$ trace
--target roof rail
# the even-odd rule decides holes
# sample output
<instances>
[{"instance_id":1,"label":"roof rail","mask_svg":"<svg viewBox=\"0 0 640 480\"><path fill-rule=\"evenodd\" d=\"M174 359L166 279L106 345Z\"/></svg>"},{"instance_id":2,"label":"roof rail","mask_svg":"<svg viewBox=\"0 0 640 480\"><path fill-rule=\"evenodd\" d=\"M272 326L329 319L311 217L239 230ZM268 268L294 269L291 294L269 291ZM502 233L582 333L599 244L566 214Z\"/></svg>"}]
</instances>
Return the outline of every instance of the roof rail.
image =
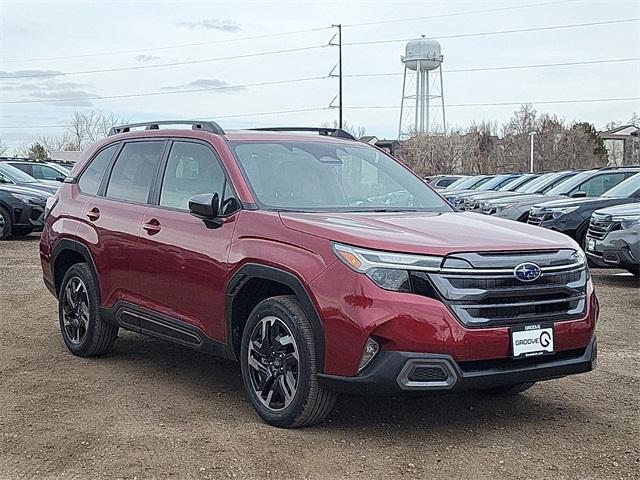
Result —
<instances>
[{"instance_id":1,"label":"roof rail","mask_svg":"<svg viewBox=\"0 0 640 480\"><path fill-rule=\"evenodd\" d=\"M640 168L640 165L618 165L614 166L607 166L598 168L597 170L615 170L620 169L633 168L637 169Z\"/></svg>"},{"instance_id":2,"label":"roof rail","mask_svg":"<svg viewBox=\"0 0 640 480\"><path fill-rule=\"evenodd\" d=\"M287 132L316 132L320 135L324 136L328 136L352 140L357 140L355 137L346 131L338 128L314 127L262 127L260 128L253 128L249 130L264 131Z\"/></svg>"},{"instance_id":3,"label":"roof rail","mask_svg":"<svg viewBox=\"0 0 640 480\"><path fill-rule=\"evenodd\" d=\"M211 121L204 121L177 120L173 121L160 121L135 123L117 126L113 126L108 133L109 136L117 134L130 132L132 128L143 127L147 130L158 130L160 125L191 125L193 130L201 130L220 135L224 135L225 133L223 129L215 122Z\"/></svg>"}]
</instances>

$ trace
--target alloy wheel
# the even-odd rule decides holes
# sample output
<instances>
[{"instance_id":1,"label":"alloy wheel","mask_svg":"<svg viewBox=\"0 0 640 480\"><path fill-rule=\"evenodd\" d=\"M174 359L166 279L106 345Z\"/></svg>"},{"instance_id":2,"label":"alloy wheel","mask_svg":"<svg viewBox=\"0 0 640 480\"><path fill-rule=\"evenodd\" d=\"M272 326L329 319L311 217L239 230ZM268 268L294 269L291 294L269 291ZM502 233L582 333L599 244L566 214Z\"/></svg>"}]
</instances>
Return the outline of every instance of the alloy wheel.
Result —
<instances>
[{"instance_id":1,"label":"alloy wheel","mask_svg":"<svg viewBox=\"0 0 640 480\"><path fill-rule=\"evenodd\" d=\"M67 283L61 300L62 304L63 328L68 339L72 344L77 345L82 342L87 333L89 318L89 301L86 286L80 278L76 277L72 277Z\"/></svg>"},{"instance_id":2,"label":"alloy wheel","mask_svg":"<svg viewBox=\"0 0 640 480\"><path fill-rule=\"evenodd\" d=\"M259 321L254 327L249 340L248 357L249 375L252 388L256 396L263 405L273 411L280 411L288 407L294 399L297 390L299 377L299 357L298 348L294 337L287 325L280 319L274 316L267 316Z\"/></svg>"}]
</instances>

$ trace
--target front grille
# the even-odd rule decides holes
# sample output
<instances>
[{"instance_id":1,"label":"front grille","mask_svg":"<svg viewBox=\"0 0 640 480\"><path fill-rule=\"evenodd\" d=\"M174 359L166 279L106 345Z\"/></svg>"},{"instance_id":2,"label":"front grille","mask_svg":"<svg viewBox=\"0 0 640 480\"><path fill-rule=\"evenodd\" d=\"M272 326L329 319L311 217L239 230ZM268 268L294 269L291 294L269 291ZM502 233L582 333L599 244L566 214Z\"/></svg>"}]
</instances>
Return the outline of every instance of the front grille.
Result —
<instances>
[{"instance_id":1,"label":"front grille","mask_svg":"<svg viewBox=\"0 0 640 480\"><path fill-rule=\"evenodd\" d=\"M550 213L539 212L535 212L531 211L529 215L527 223L534 225L539 225L543 222L552 218L552 214Z\"/></svg>"},{"instance_id":2,"label":"front grille","mask_svg":"<svg viewBox=\"0 0 640 480\"><path fill-rule=\"evenodd\" d=\"M610 232L619 228L619 222L615 222L607 217L600 217L593 215L590 222L587 234L589 237L594 238L600 240L604 239Z\"/></svg>"},{"instance_id":3,"label":"front grille","mask_svg":"<svg viewBox=\"0 0 640 480\"><path fill-rule=\"evenodd\" d=\"M455 314L462 323L470 327L488 327L513 325L535 322L568 320L582 317L586 309L586 292L589 272L574 250L560 250L546 253L498 254L457 254L454 258L465 260L473 268L463 269L443 269L439 272L427 274L440 298ZM518 264L530 261L540 266L542 273L538 279L525 283L514 276L514 269Z\"/></svg>"}]
</instances>

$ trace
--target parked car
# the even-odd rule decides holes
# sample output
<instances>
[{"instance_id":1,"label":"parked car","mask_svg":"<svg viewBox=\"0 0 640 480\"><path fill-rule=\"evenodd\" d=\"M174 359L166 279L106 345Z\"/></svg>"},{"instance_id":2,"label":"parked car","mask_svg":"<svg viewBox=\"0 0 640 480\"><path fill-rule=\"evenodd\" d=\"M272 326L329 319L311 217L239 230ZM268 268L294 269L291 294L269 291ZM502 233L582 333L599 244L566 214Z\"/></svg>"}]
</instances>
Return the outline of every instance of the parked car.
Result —
<instances>
[{"instance_id":1,"label":"parked car","mask_svg":"<svg viewBox=\"0 0 640 480\"><path fill-rule=\"evenodd\" d=\"M548 201L564 199L568 197L573 198L596 197L601 195L605 192L630 176L638 172L640 169L610 167L592 170L583 171L569 178L550 189L545 193L534 195L527 195L517 199L513 208L521 212L526 209L526 215L520 215L520 221L527 222L530 214L531 207L537 204Z\"/></svg>"},{"instance_id":2,"label":"parked car","mask_svg":"<svg viewBox=\"0 0 640 480\"><path fill-rule=\"evenodd\" d=\"M13 166L34 178L40 180L55 182L63 182L71 170L55 163L37 162L33 161L16 159L17 160L5 160L6 163Z\"/></svg>"},{"instance_id":3,"label":"parked car","mask_svg":"<svg viewBox=\"0 0 640 480\"><path fill-rule=\"evenodd\" d=\"M477 188L488 181L492 179L495 175L476 175L470 177L462 178L454 182L450 185L444 189L442 193L451 193L455 191L471 190Z\"/></svg>"},{"instance_id":4,"label":"parked car","mask_svg":"<svg viewBox=\"0 0 640 480\"><path fill-rule=\"evenodd\" d=\"M251 405L266 422L283 428L319 423L332 409L338 391L393 395L476 389L500 395L521 393L538 381L589 371L595 367L598 305L583 252L570 237L533 226L467 213L457 213L417 176L381 150L358 141L342 130L304 128L227 132L214 122L187 122L193 130L163 128L166 122L115 127L113 134L91 146L55 196L47 201L47 217L40 245L44 283L59 300L59 322L64 343L75 356L90 357L111 351L120 328L158 337L205 352L239 360L242 377ZM399 191L408 192L407 203L390 208L374 199ZM322 135L292 134L282 130L309 130Z\"/></svg>"},{"instance_id":5,"label":"parked car","mask_svg":"<svg viewBox=\"0 0 640 480\"><path fill-rule=\"evenodd\" d=\"M595 210L612 206L640 201L640 173L637 173L605 192L601 197L569 198L547 202L533 206L530 211L528 223L555 230L570 236L585 248L585 238L591 216Z\"/></svg>"},{"instance_id":6,"label":"parked car","mask_svg":"<svg viewBox=\"0 0 640 480\"><path fill-rule=\"evenodd\" d=\"M597 266L608 267L617 267L625 269L637 276L640 276L640 203L628 203L595 211L592 216L586 238L586 253L590 262Z\"/></svg>"},{"instance_id":7,"label":"parked car","mask_svg":"<svg viewBox=\"0 0 640 480\"><path fill-rule=\"evenodd\" d=\"M39 190L46 193L51 194L56 192L60 184L57 182L40 181L34 178L20 170L4 162L0 162L0 186L5 185L14 185L26 187L33 190Z\"/></svg>"},{"instance_id":8,"label":"parked car","mask_svg":"<svg viewBox=\"0 0 640 480\"><path fill-rule=\"evenodd\" d=\"M526 202L525 196L544 195L550 190L578 173L577 171L563 171L559 172L554 172L543 175L536 180L527 185L520 192L512 192L501 197L497 197L484 201L481 208L482 213L489 215L495 215L501 218L526 222L528 215L530 206Z\"/></svg>"},{"instance_id":9,"label":"parked car","mask_svg":"<svg viewBox=\"0 0 640 480\"><path fill-rule=\"evenodd\" d=\"M461 179L467 178L467 176L461 175L438 175L433 177L428 180L428 184L433 188L437 190L442 190L449 186L455 182Z\"/></svg>"},{"instance_id":10,"label":"parked car","mask_svg":"<svg viewBox=\"0 0 640 480\"><path fill-rule=\"evenodd\" d=\"M23 236L28 235L34 231L42 230L46 200L51 194L37 189L33 189L23 186L0 184L0 240L4 240L10 236Z\"/></svg>"},{"instance_id":11,"label":"parked car","mask_svg":"<svg viewBox=\"0 0 640 480\"><path fill-rule=\"evenodd\" d=\"M507 183L498 189L489 191L477 191L459 195L459 204L458 209L466 211L474 211L479 212L481 208L482 203L487 200L493 198L498 198L522 191L535 180L540 177L540 173L530 173L515 177L513 181Z\"/></svg>"},{"instance_id":12,"label":"parked car","mask_svg":"<svg viewBox=\"0 0 640 480\"><path fill-rule=\"evenodd\" d=\"M509 184L517 179L522 174L516 173L512 173L510 174L505 174L497 175L473 189L448 191L440 192L453 206L457 208L461 207L464 198L467 194L490 191L495 191Z\"/></svg>"}]
</instances>

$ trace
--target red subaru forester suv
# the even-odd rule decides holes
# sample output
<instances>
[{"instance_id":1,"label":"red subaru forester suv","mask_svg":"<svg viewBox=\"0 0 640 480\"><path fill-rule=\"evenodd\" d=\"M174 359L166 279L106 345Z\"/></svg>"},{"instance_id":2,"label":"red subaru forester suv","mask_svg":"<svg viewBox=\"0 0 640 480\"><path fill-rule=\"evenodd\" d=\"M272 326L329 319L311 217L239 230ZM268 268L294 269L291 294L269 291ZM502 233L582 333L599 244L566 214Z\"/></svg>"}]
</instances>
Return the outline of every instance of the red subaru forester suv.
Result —
<instances>
[{"instance_id":1,"label":"red subaru forester suv","mask_svg":"<svg viewBox=\"0 0 640 480\"><path fill-rule=\"evenodd\" d=\"M226 132L214 122L177 122L126 125L114 128L111 135L89 148L48 206L40 250L45 284L59 300L59 322L65 344L75 356L97 356L112 350L120 327L240 361L243 380L253 407L266 422L283 428L310 425L321 421L331 410L338 392L382 395L475 389L497 394L517 394L535 382L593 370L596 359L595 327L598 305L583 252L570 237L543 228L470 213L457 213L422 180L383 151L356 140L343 130L297 128ZM186 124L192 128L163 128L168 124Z\"/></svg>"}]
</instances>

